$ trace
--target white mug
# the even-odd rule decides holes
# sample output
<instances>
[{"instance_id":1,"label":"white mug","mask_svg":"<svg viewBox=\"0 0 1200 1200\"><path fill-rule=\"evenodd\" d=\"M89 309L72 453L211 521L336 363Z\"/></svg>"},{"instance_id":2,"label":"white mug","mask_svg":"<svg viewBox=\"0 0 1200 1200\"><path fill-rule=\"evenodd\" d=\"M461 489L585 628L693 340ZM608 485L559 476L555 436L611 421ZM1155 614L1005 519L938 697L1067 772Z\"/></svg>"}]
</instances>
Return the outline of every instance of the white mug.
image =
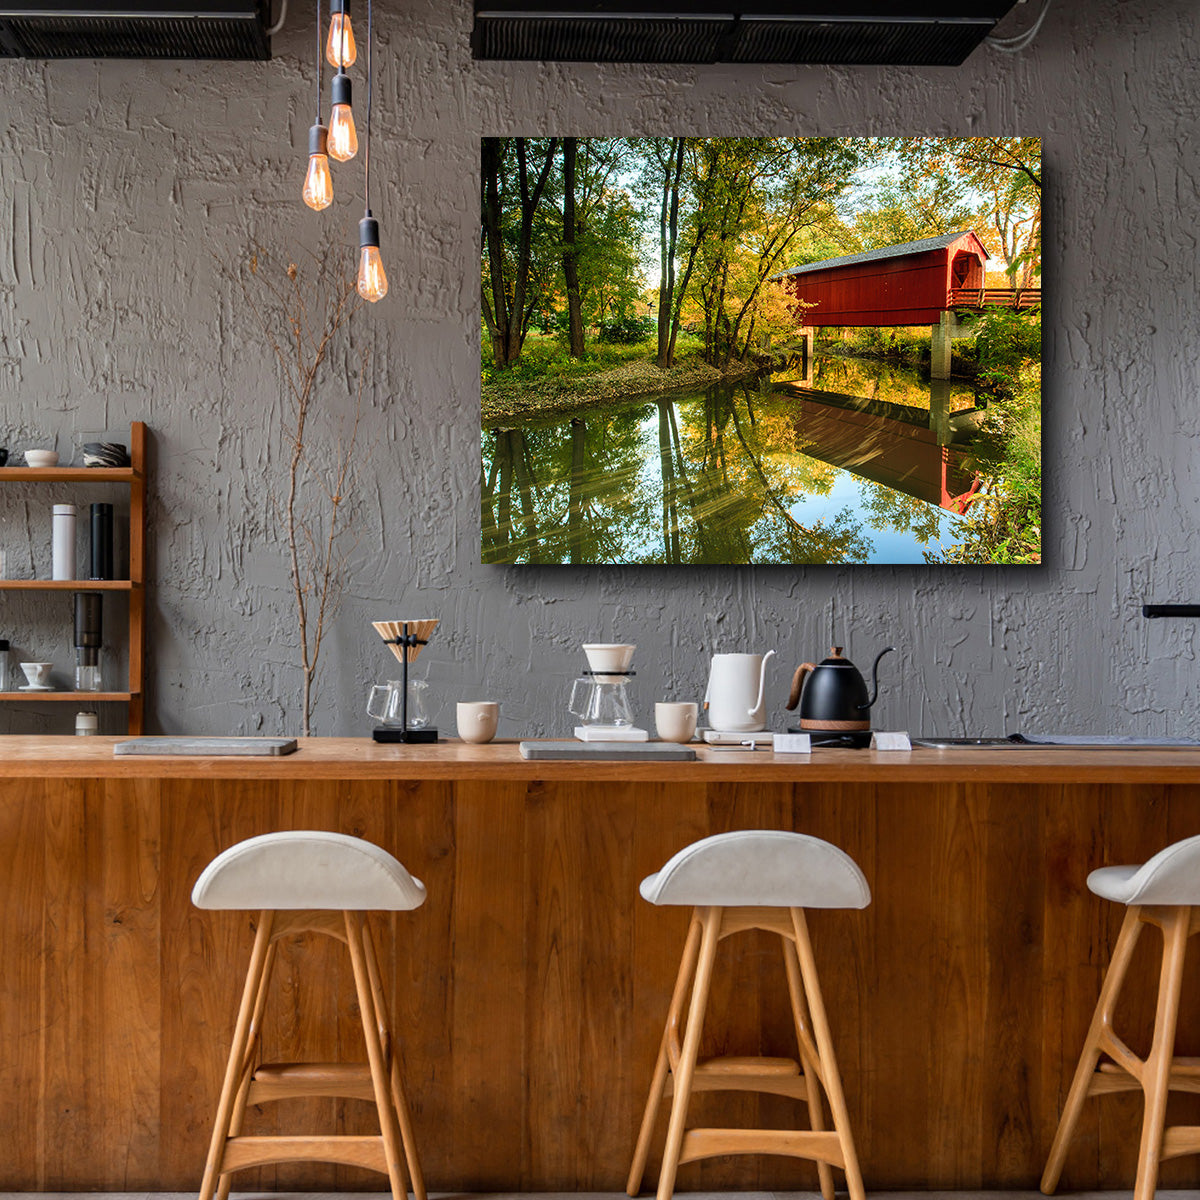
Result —
<instances>
[{"instance_id":1,"label":"white mug","mask_svg":"<svg viewBox=\"0 0 1200 1200\"><path fill-rule=\"evenodd\" d=\"M695 734L698 714L698 705L693 702L656 702L655 707L655 719L657 736L664 741L682 743L690 742Z\"/></svg>"},{"instance_id":2,"label":"white mug","mask_svg":"<svg viewBox=\"0 0 1200 1200\"><path fill-rule=\"evenodd\" d=\"M477 701L473 702L458 702L456 708L456 723L459 736L463 741L470 743L488 743L495 737L498 725L499 703L488 701Z\"/></svg>"}]
</instances>

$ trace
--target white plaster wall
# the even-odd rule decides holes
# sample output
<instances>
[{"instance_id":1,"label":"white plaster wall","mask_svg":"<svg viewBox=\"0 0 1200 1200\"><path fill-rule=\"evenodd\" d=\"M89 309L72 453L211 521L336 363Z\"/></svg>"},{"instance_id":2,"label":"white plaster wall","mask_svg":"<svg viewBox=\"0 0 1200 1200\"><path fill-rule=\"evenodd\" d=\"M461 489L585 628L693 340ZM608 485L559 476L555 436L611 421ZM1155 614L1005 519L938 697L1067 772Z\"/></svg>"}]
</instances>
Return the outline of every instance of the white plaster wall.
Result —
<instances>
[{"instance_id":1,"label":"white plaster wall","mask_svg":"<svg viewBox=\"0 0 1200 1200\"><path fill-rule=\"evenodd\" d=\"M447 698L494 696L503 702L502 734L566 732L563 698L585 640L637 640L637 696L648 719L654 699L702 695L710 651L776 648L773 706L780 717L790 667L825 650L833 596L849 654L865 665L878 647L895 642L878 720L916 732L1083 731L1200 734L1196 624L1142 620L1142 600L1200 600L1200 429L1197 276L1200 56L1194 0L1116 0L1056 5L1032 50L1012 57L981 49L959 70L738 67L678 68L472 63L467 45L471 7L462 0L379 0L374 181L392 294L359 321L360 338L377 356L366 425L381 441L367 475L351 589L330 636L315 726L323 734L367 732L361 708L367 680L391 674L371 618L436 614L443 623L421 663ZM485 568L478 564L477 138L482 134L1041 134L1045 160L1045 567L1039 568ZM296 732L300 684L286 568L265 492L282 469L280 389L236 292L215 267L254 239L286 257L333 222L352 253L361 201L338 171L336 205L318 217L298 202L313 87L311 4L297 0L270 63L0 62L0 445L21 446L144 418L153 430L147 707L152 731ZM0 636L68 664L66 606L0 598ZM2 542L29 558L49 495L6 499ZM4 711L2 729L67 729L68 705ZM344 412L351 401L346 379L329 375L327 397Z\"/></svg>"}]
</instances>

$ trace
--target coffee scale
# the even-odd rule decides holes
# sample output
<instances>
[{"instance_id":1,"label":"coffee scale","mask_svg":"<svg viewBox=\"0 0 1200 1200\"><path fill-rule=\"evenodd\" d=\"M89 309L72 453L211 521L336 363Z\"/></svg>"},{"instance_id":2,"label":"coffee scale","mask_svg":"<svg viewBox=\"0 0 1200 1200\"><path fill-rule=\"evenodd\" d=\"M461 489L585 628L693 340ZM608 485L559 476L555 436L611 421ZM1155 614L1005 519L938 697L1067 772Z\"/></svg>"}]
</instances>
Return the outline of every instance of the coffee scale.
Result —
<instances>
[{"instance_id":1,"label":"coffee scale","mask_svg":"<svg viewBox=\"0 0 1200 1200\"><path fill-rule=\"evenodd\" d=\"M628 683L635 673L630 668L636 644L583 644L583 649L588 661L588 668L574 682L568 706L569 712L581 720L574 730L575 739L586 742L646 742L650 738L647 730L636 727L628 694Z\"/></svg>"},{"instance_id":2,"label":"coffee scale","mask_svg":"<svg viewBox=\"0 0 1200 1200\"><path fill-rule=\"evenodd\" d=\"M438 623L438 619L417 619L419 620L379 621L371 623L401 665L400 725L382 725L374 727L372 735L375 741L383 743L437 743L438 731L433 727L409 728L408 715L408 664L415 662Z\"/></svg>"}]
</instances>

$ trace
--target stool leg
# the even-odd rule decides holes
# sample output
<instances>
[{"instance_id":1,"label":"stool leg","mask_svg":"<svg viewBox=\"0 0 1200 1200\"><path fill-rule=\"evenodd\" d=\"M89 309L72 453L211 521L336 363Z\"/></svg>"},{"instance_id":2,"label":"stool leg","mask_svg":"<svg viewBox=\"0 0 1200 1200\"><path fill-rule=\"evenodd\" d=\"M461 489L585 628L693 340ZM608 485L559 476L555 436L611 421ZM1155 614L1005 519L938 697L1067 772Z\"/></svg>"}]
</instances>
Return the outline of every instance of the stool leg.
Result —
<instances>
[{"instance_id":1,"label":"stool leg","mask_svg":"<svg viewBox=\"0 0 1200 1200\"><path fill-rule=\"evenodd\" d=\"M364 940L367 964L376 1010L378 1026L388 1064L391 1093L400 1130L409 1175L415 1200L428 1200L418 1157L410 1112L403 1087L398 1050L388 1024L386 1000L383 991L374 940L369 921L364 923Z\"/></svg>"},{"instance_id":2,"label":"stool leg","mask_svg":"<svg viewBox=\"0 0 1200 1200\"><path fill-rule=\"evenodd\" d=\"M1039 1188L1046 1195L1052 1194L1057 1187L1069 1148L1101 1054L1100 1039L1105 1029L1111 1027L1113 1014L1143 925L1139 906L1129 906L1126 912L1076 1069L1052 1144Z\"/></svg>"},{"instance_id":3,"label":"stool leg","mask_svg":"<svg viewBox=\"0 0 1200 1200\"><path fill-rule=\"evenodd\" d=\"M228 1137L249 1038L252 1016L259 996L261 979L268 959L274 913L268 910L261 913L236 1024L200 1192L200 1200L213 1200L224 1155L225 1144Z\"/></svg>"},{"instance_id":4,"label":"stool leg","mask_svg":"<svg viewBox=\"0 0 1200 1200\"><path fill-rule=\"evenodd\" d=\"M792 907L790 911L796 938L796 951L815 1036L826 1093L829 1101L834 1129L837 1133L845 1164L844 1168L850 1200L865 1200L865 1192L851 1132L848 1112L820 988L804 910Z\"/></svg>"},{"instance_id":5,"label":"stool leg","mask_svg":"<svg viewBox=\"0 0 1200 1200\"><path fill-rule=\"evenodd\" d=\"M721 907L708 907L697 911L703 913L701 942L682 1049L675 1074L671 1108L663 1160L657 1192L657 1200L671 1200L681 1153L689 1101L720 931L722 912Z\"/></svg>"},{"instance_id":6,"label":"stool leg","mask_svg":"<svg viewBox=\"0 0 1200 1200\"><path fill-rule=\"evenodd\" d=\"M1162 921L1163 949L1157 1008L1152 1046L1143 1071L1145 1098L1144 1114L1133 1200L1153 1200L1157 1182L1174 1045L1184 962L1191 915L1190 907L1171 908Z\"/></svg>"},{"instance_id":7,"label":"stool leg","mask_svg":"<svg viewBox=\"0 0 1200 1200\"><path fill-rule=\"evenodd\" d=\"M807 1022L802 982L799 975L798 958L792 940L781 936L781 941L788 987L802 1069L806 1080L810 1124L813 1131L822 1132L825 1128L820 1092L820 1084L814 1063L805 1046ZM823 1200L835 1200L835 1189L832 1168L827 1162L818 1161L817 1166L820 1189Z\"/></svg>"},{"instance_id":8,"label":"stool leg","mask_svg":"<svg viewBox=\"0 0 1200 1200\"><path fill-rule=\"evenodd\" d=\"M677 1028L695 968L701 940L701 922L694 913L690 924L662 1038L626 1188L627 1195L636 1197L640 1190L654 1129L664 1092L669 1065L668 1047L672 1033Z\"/></svg>"},{"instance_id":9,"label":"stool leg","mask_svg":"<svg viewBox=\"0 0 1200 1200\"><path fill-rule=\"evenodd\" d=\"M231 1138L240 1135L259 1042L261 1037L261 1024L276 954L274 942L269 946L258 986L258 992L254 1007L246 1049L243 1059L242 1077L236 1096L228 1134ZM223 1172L219 1178L215 1200L228 1200L233 1172Z\"/></svg>"},{"instance_id":10,"label":"stool leg","mask_svg":"<svg viewBox=\"0 0 1200 1200\"><path fill-rule=\"evenodd\" d=\"M364 944L364 913L347 911L343 915L355 982L363 1034L366 1044L375 1099L393 1200L407 1200L407 1190L401 1165L402 1151L397 1139L390 1087L378 1034L378 1023L366 960Z\"/></svg>"}]
</instances>

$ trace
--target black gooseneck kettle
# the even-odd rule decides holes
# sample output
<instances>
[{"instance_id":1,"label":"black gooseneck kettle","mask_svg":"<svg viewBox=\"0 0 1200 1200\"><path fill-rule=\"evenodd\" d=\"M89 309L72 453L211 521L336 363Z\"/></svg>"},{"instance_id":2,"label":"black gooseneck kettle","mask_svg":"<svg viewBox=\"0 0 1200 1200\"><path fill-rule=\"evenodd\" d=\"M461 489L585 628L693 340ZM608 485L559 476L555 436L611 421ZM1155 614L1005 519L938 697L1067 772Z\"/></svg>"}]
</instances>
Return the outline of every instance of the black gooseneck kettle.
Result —
<instances>
[{"instance_id":1,"label":"black gooseneck kettle","mask_svg":"<svg viewBox=\"0 0 1200 1200\"><path fill-rule=\"evenodd\" d=\"M869 710L878 698L878 664L883 657L895 647L887 647L876 657L872 669L872 693L869 698L865 680L853 663L842 655L842 646L832 646L830 656L819 664L803 663L795 671L786 708L793 711L800 704L800 729L805 730L846 732L870 730Z\"/></svg>"}]
</instances>

